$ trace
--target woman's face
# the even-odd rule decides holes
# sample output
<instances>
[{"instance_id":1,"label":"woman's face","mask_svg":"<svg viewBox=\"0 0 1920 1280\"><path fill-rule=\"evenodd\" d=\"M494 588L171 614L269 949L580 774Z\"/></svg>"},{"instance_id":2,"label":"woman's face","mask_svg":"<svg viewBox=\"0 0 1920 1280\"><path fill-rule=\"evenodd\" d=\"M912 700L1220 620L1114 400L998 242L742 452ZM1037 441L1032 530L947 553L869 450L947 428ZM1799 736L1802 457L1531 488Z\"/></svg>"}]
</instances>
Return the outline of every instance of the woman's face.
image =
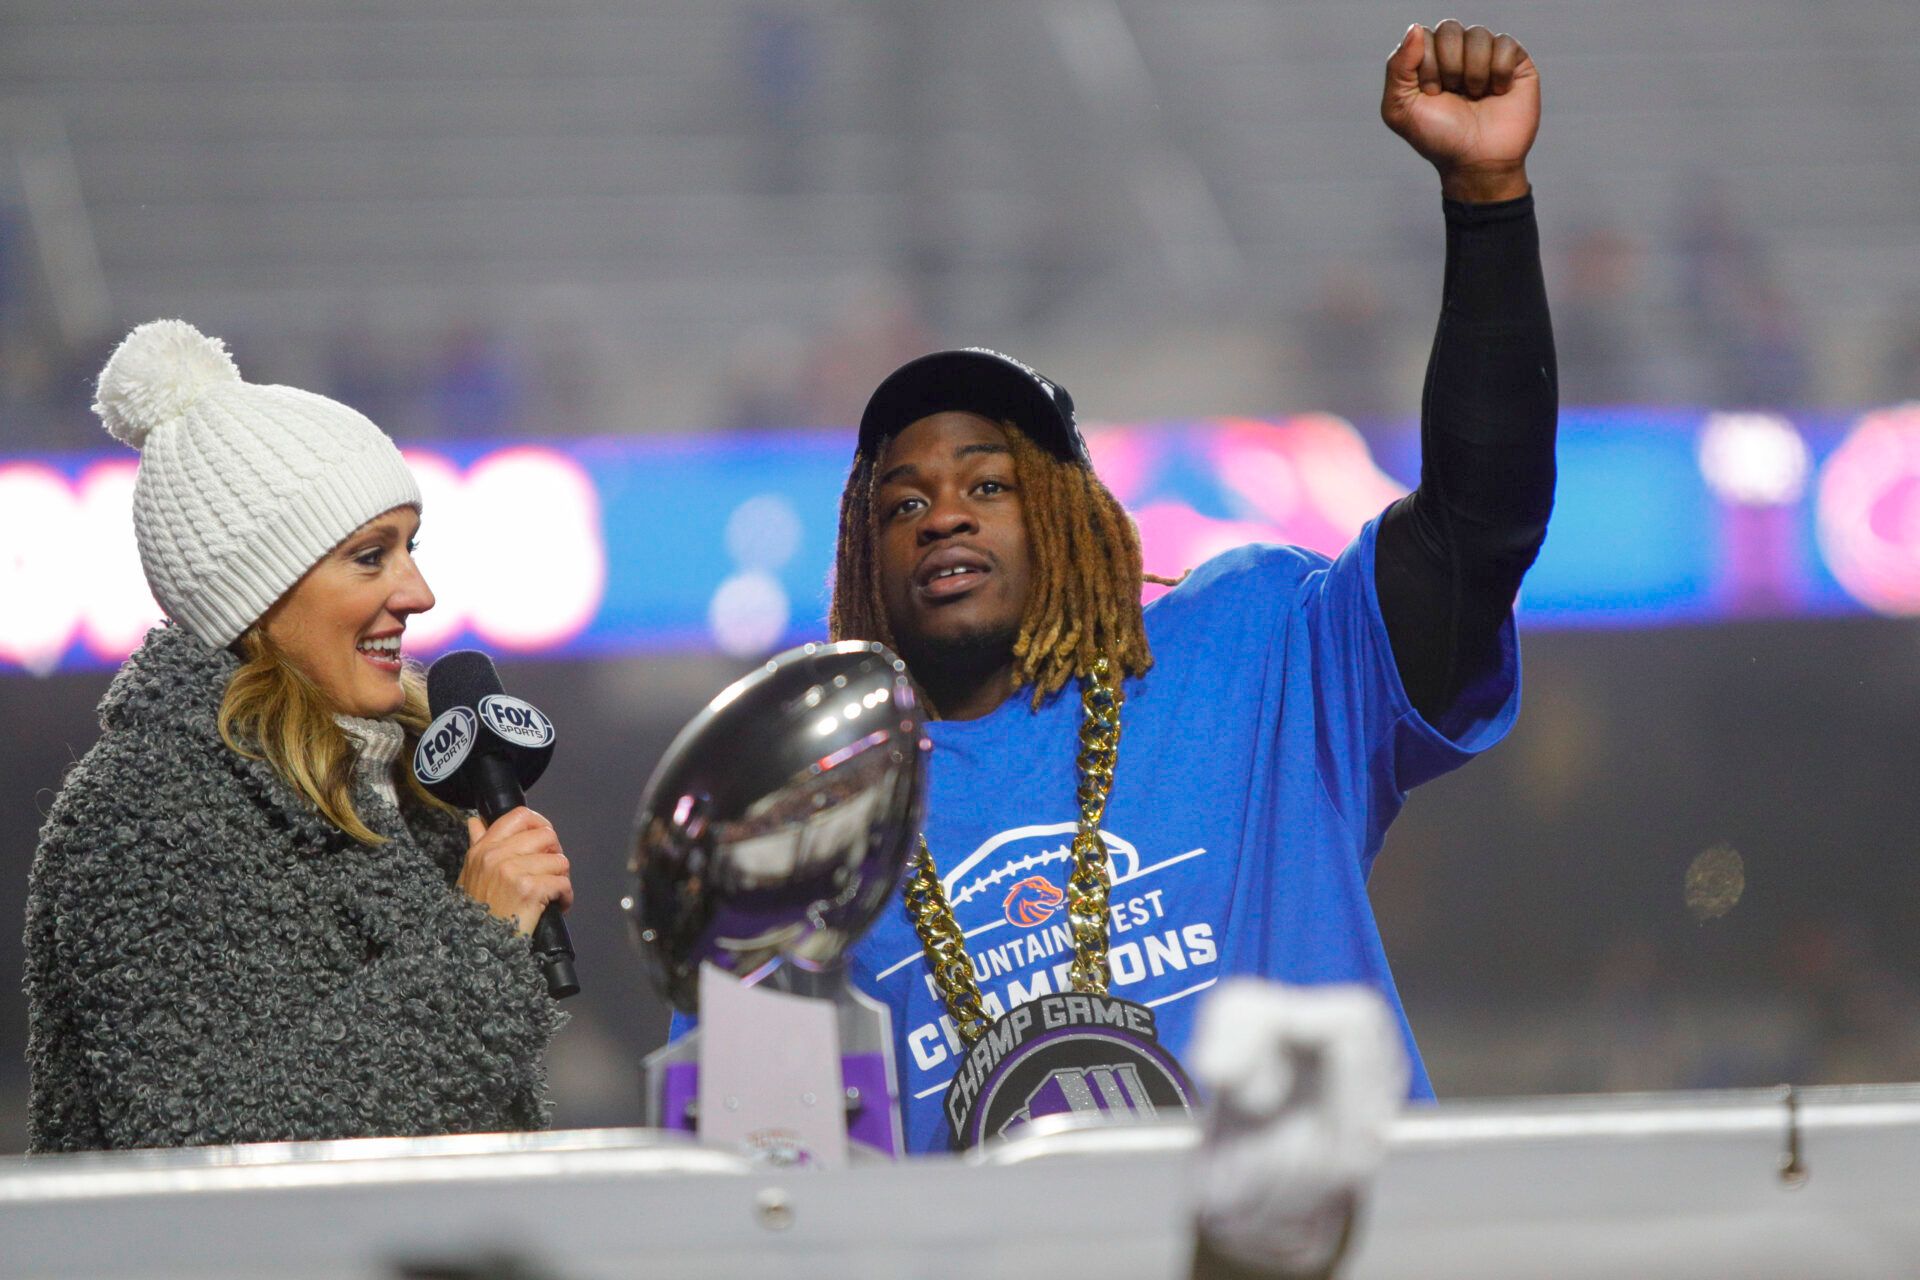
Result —
<instances>
[{"instance_id":1,"label":"woman's face","mask_svg":"<svg viewBox=\"0 0 1920 1280\"><path fill-rule=\"evenodd\" d=\"M331 700L337 711L357 717L380 718L399 710L405 701L400 681L403 633L408 617L432 608L436 601L413 559L413 540L420 522L417 510L403 505L364 524L325 555L268 611L261 624L269 641Z\"/></svg>"}]
</instances>

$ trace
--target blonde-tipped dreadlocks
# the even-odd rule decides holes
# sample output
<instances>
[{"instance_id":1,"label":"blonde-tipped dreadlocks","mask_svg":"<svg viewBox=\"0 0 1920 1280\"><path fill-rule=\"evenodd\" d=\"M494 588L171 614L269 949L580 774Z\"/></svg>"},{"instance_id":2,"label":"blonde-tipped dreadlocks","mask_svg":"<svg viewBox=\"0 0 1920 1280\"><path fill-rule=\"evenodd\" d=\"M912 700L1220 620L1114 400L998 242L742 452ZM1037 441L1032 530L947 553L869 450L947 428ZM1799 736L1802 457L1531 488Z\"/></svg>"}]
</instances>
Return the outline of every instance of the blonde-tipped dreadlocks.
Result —
<instances>
[{"instance_id":1,"label":"blonde-tipped dreadlocks","mask_svg":"<svg viewBox=\"0 0 1920 1280\"><path fill-rule=\"evenodd\" d=\"M1144 630L1140 593L1143 581L1165 581L1144 574L1137 530L1118 502L1087 466L1053 457L1011 424L1005 424L1036 575L1014 648L1016 685L1032 685L1034 706L1088 670L1103 655L1122 675L1142 675L1153 665ZM838 544L829 619L831 638L875 640L894 646L880 590L877 554L878 520L873 501L875 457L862 450L856 457L841 499Z\"/></svg>"}]
</instances>

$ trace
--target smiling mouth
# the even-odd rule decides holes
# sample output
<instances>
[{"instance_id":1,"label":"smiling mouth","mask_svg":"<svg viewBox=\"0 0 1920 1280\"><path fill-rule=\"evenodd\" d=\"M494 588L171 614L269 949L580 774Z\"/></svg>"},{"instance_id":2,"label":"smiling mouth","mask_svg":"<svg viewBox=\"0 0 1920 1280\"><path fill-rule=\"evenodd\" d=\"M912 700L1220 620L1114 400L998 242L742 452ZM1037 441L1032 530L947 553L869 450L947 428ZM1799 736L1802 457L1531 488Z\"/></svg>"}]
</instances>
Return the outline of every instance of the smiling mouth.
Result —
<instances>
[{"instance_id":1,"label":"smiling mouth","mask_svg":"<svg viewBox=\"0 0 1920 1280\"><path fill-rule=\"evenodd\" d=\"M396 672L401 669L401 635L395 634L390 636L362 639L355 647L361 657L383 671Z\"/></svg>"}]
</instances>

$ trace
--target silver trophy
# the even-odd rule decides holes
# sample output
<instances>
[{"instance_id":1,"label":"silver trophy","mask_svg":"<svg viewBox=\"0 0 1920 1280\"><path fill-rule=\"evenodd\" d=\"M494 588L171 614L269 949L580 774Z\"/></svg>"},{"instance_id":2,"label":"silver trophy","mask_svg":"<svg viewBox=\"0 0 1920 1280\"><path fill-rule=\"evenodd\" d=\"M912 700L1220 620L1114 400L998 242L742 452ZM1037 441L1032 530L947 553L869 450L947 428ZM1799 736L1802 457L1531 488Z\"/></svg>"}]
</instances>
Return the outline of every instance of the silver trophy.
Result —
<instances>
[{"instance_id":1,"label":"silver trophy","mask_svg":"<svg viewBox=\"0 0 1920 1280\"><path fill-rule=\"evenodd\" d=\"M648 783L639 811L630 865L635 885L624 905L654 983L679 1011L699 1016L699 1027L646 1060L649 1120L656 1127L695 1131L706 1141L742 1146L776 1162L838 1165L852 1153L902 1153L890 1019L884 1006L850 986L843 957L897 891L920 827L927 740L906 665L877 642L810 644L778 656L719 693L676 737Z\"/></svg>"}]
</instances>

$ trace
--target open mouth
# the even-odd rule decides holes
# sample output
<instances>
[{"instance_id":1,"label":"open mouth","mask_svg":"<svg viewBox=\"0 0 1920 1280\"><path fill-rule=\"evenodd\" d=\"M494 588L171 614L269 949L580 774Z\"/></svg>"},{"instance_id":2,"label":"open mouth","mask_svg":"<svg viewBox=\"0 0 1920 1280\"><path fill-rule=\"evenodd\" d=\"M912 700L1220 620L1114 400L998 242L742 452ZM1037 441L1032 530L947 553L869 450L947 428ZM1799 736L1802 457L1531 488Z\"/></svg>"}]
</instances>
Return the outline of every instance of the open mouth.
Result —
<instances>
[{"instance_id":1,"label":"open mouth","mask_svg":"<svg viewBox=\"0 0 1920 1280\"><path fill-rule=\"evenodd\" d=\"M967 548L942 548L930 554L916 572L916 585L924 596L933 600L950 599L973 591L992 571L991 564L984 556Z\"/></svg>"},{"instance_id":2,"label":"open mouth","mask_svg":"<svg viewBox=\"0 0 1920 1280\"><path fill-rule=\"evenodd\" d=\"M922 588L923 592L933 598L945 598L962 594L971 590L983 580L988 571L980 568L964 567L954 567L935 574Z\"/></svg>"},{"instance_id":3,"label":"open mouth","mask_svg":"<svg viewBox=\"0 0 1920 1280\"><path fill-rule=\"evenodd\" d=\"M401 670L401 633L395 632L387 635L363 638L356 644L356 650L362 658L380 670L396 673Z\"/></svg>"}]
</instances>

